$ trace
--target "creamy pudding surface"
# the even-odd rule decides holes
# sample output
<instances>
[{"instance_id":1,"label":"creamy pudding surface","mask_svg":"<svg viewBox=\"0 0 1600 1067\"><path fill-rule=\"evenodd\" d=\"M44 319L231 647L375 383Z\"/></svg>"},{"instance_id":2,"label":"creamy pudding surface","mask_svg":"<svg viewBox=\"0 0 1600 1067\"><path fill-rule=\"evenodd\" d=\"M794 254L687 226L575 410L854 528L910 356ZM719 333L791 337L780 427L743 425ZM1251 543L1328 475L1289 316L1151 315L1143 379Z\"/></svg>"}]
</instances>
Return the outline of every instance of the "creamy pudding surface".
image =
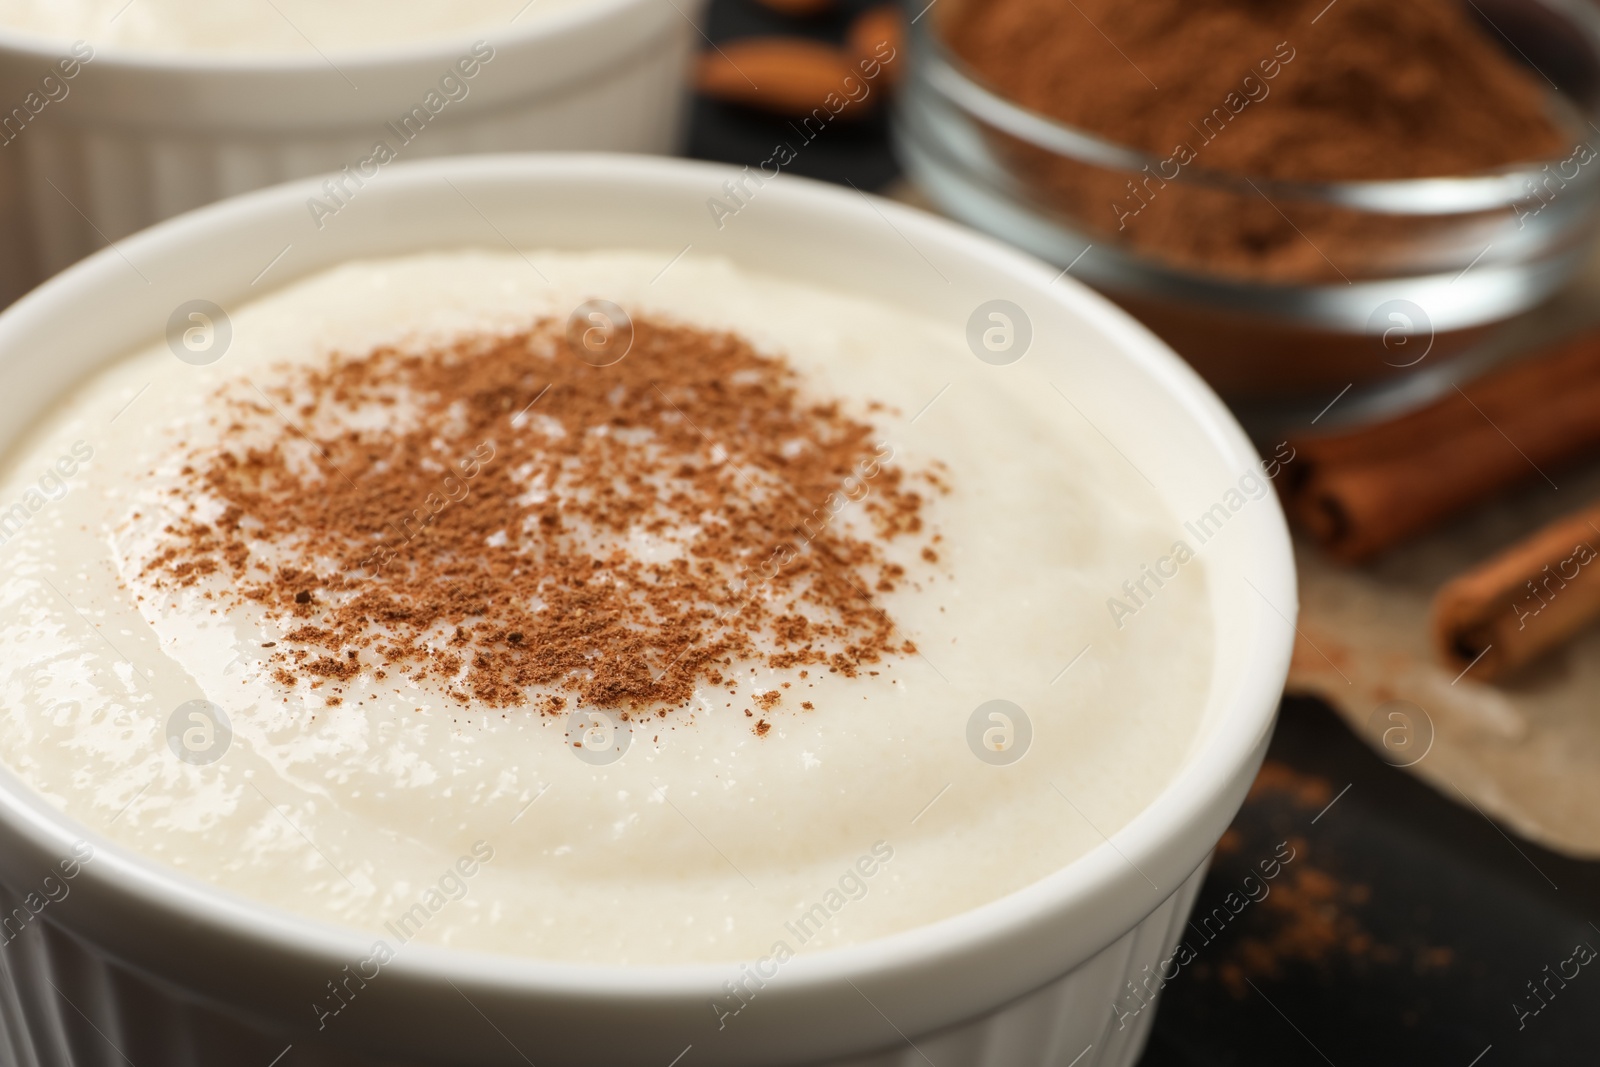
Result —
<instances>
[{"instance_id":1,"label":"creamy pudding surface","mask_svg":"<svg viewBox=\"0 0 1600 1067\"><path fill-rule=\"evenodd\" d=\"M595 964L730 961L851 944L953 915L1027 886L1099 845L1157 796L1193 745L1211 681L1213 626L1203 558L1187 561L1128 613L1107 609L1184 535L1159 495L1050 380L1074 358L1069 339L1037 337L1021 362L997 367L976 359L962 332L880 303L669 252L507 254L467 251L353 262L217 315L183 311L174 338L110 364L59 405L7 459L0 499L0 759L65 813L126 848L250 899L370 932L397 951L408 940Z\"/></svg>"},{"instance_id":2,"label":"creamy pudding surface","mask_svg":"<svg viewBox=\"0 0 1600 1067\"><path fill-rule=\"evenodd\" d=\"M149 52L311 55L326 52L347 53L369 48L415 44L523 25L544 12L576 6L583 0L393 0L389 0L151 0L0 0L0 26L40 35Z\"/></svg>"}]
</instances>

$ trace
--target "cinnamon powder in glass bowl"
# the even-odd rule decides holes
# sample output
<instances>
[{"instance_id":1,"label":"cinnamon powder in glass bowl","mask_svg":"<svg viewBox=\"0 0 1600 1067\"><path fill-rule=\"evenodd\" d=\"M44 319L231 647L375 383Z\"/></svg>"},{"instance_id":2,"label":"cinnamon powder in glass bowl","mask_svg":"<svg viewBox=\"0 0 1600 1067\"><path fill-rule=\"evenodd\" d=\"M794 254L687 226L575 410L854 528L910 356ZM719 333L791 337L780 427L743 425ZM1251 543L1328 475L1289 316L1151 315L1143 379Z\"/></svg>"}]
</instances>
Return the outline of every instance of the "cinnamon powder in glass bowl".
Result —
<instances>
[{"instance_id":1,"label":"cinnamon powder in glass bowl","mask_svg":"<svg viewBox=\"0 0 1600 1067\"><path fill-rule=\"evenodd\" d=\"M911 175L943 209L1071 269L1131 309L1233 398L1281 397L1404 375L1428 352L1436 361L1555 291L1579 266L1600 214L1591 118L1600 95L1600 17L1585 5L1558 0L1413 0L1397 5L1378 0L1204 1L945 0L916 23L913 84L898 108L896 138Z\"/></svg>"}]
</instances>

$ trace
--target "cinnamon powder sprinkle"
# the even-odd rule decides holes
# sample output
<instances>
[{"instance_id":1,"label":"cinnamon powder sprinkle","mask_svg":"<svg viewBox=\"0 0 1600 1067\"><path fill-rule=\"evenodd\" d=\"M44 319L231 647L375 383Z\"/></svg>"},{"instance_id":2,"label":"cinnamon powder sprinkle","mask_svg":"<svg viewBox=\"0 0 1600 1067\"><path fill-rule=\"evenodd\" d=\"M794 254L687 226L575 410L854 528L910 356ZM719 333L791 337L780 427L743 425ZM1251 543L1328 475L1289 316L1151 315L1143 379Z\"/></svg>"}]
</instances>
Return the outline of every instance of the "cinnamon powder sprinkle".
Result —
<instances>
[{"instance_id":1,"label":"cinnamon powder sprinkle","mask_svg":"<svg viewBox=\"0 0 1600 1067\"><path fill-rule=\"evenodd\" d=\"M385 349L284 371L270 388L225 387L216 395L223 446L187 456L193 492L182 493L163 550L145 565L144 576L164 591L199 586L205 596L238 606L257 605L284 632L270 648L269 669L280 684L340 685L387 668L436 685L461 701L561 715L569 702L634 711L686 706L698 685L735 686L735 664L763 663L778 670L813 664L849 676L888 657L916 653L879 601L912 577L884 551L893 540L924 538L923 499L885 444L837 403L803 394L794 368L735 335L636 318L633 347L621 362L599 369L573 357L553 320L513 337L477 337L437 351ZM778 703L778 693L756 698L765 711ZM918 559L914 544L896 558Z\"/></svg>"}]
</instances>

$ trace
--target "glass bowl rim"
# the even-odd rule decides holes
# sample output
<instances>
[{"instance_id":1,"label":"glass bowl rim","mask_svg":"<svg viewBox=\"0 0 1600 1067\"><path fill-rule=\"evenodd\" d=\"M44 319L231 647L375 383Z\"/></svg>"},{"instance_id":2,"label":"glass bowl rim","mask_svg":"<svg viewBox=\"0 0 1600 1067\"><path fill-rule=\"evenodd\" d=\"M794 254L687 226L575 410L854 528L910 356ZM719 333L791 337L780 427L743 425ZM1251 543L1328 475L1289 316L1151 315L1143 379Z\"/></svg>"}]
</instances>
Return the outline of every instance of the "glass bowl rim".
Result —
<instances>
[{"instance_id":1,"label":"glass bowl rim","mask_svg":"<svg viewBox=\"0 0 1600 1067\"><path fill-rule=\"evenodd\" d=\"M1159 182L1206 186L1245 195L1317 203L1378 214L1407 215L1442 215L1505 209L1534 198L1531 188L1554 166L1567 162L1571 156L1530 161L1465 175L1394 179L1311 181L1279 179L1183 164L1171 178L1158 169L1172 158L1123 144L1024 107L990 88L925 24L912 26L917 39L915 77L968 115L1054 155L1130 174L1148 173ZM1600 8L1579 0L1534 0L1535 4L1567 20L1596 68L1600 72ZM1592 129L1600 131L1600 102L1585 110L1558 88L1555 95ZM1555 174L1565 184L1593 185L1600 180L1600 167L1580 166L1576 175ZM1587 142L1575 142L1573 155Z\"/></svg>"}]
</instances>

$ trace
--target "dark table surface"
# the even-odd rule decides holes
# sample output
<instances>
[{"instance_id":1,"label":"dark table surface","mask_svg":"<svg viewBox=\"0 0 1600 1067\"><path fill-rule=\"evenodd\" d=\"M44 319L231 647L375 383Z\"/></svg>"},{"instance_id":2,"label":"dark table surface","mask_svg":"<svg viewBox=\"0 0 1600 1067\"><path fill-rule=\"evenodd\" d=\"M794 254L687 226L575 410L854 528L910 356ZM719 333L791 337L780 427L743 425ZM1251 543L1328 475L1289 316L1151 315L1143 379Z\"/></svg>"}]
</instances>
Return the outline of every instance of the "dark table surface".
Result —
<instances>
[{"instance_id":1,"label":"dark table surface","mask_svg":"<svg viewBox=\"0 0 1600 1067\"><path fill-rule=\"evenodd\" d=\"M1143 1067L1310 1064L1487 1066L1600 1063L1600 966L1583 966L1590 945L1600 951L1600 864L1575 862L1528 843L1376 757L1329 709L1314 700L1286 701L1263 775L1218 851L1185 940L1193 954L1166 986ZM880 110L860 122L831 124L788 171L880 191L900 177L888 145L887 116ZM698 98L691 114L690 153L699 158L755 166L791 133L785 120ZM715 0L704 28L715 41L773 32L837 39L860 0L847 0L835 14L809 19L784 19L747 0ZM1281 860L1272 882L1260 879L1261 863Z\"/></svg>"}]
</instances>

